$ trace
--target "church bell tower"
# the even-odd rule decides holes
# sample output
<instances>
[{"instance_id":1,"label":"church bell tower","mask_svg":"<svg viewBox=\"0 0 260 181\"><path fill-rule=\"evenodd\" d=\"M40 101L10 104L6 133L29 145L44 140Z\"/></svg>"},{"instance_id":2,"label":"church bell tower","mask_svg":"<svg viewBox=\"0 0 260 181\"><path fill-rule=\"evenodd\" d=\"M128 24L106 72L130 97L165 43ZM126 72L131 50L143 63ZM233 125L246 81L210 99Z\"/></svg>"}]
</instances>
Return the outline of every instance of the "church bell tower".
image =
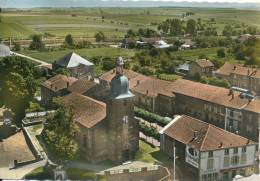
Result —
<instances>
[{"instance_id":1,"label":"church bell tower","mask_svg":"<svg viewBox=\"0 0 260 181\"><path fill-rule=\"evenodd\" d=\"M139 125L138 121L135 121L134 116L134 96L129 90L129 81L127 77L123 73L123 64L124 64L123 60L120 56L117 60L116 75L111 82L111 87L110 92L107 99L107 107L108 129L108 155L109 159L118 164L122 163L126 161L133 160L139 148Z\"/></svg>"}]
</instances>

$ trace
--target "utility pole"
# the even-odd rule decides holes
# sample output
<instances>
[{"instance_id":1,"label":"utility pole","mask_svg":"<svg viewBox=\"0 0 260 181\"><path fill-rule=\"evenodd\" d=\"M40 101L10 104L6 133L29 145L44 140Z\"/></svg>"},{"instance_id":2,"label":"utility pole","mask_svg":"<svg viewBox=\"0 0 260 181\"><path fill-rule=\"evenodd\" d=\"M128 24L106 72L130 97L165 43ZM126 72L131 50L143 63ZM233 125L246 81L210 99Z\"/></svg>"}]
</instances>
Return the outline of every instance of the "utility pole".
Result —
<instances>
[{"instance_id":1,"label":"utility pole","mask_svg":"<svg viewBox=\"0 0 260 181\"><path fill-rule=\"evenodd\" d=\"M173 172L174 176L173 179L174 177L173 181L175 181L176 175L175 177L176 171L176 166L175 168L176 164L175 162L176 156L176 149L174 146L173 151L173 162L174 166L173 164L174 169L173 167L174 171L173 169L174 173Z\"/></svg>"}]
</instances>

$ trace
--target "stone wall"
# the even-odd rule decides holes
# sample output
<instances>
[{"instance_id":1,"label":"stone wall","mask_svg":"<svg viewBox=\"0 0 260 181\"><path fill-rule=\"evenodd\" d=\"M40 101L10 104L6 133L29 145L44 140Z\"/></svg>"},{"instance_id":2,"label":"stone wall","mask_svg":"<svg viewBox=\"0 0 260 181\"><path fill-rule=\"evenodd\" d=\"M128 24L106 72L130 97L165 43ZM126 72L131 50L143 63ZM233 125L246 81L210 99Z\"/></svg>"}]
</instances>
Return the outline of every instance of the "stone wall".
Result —
<instances>
[{"instance_id":1,"label":"stone wall","mask_svg":"<svg viewBox=\"0 0 260 181\"><path fill-rule=\"evenodd\" d=\"M105 160L108 158L108 152L107 133L107 129L106 120L104 120L92 128L88 128L78 123L77 123L79 127L80 131L80 132L76 134L75 139L74 139L77 144L78 145L81 152L81 155L89 161L94 163L97 162Z\"/></svg>"},{"instance_id":2,"label":"stone wall","mask_svg":"<svg viewBox=\"0 0 260 181\"><path fill-rule=\"evenodd\" d=\"M169 171L166 167L158 166L157 169L153 169L145 167L144 168L136 169L128 169L120 170L119 169L118 174L113 174L116 172L114 171L107 171L104 173L108 176L108 180L114 180L127 181L134 180L153 181L159 181L157 180L164 181L169 180L170 176L170 172Z\"/></svg>"}]
</instances>

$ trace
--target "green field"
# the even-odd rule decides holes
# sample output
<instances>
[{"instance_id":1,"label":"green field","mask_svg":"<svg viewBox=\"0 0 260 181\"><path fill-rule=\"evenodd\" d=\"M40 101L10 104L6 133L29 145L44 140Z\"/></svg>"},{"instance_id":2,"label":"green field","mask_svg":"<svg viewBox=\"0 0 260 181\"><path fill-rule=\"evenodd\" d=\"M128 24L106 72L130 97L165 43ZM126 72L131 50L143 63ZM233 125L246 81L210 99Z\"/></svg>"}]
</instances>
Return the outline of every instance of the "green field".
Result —
<instances>
[{"instance_id":1,"label":"green field","mask_svg":"<svg viewBox=\"0 0 260 181\"><path fill-rule=\"evenodd\" d=\"M154 25L150 23L158 23L167 19L177 18L181 18L181 16L187 12L193 12L196 14L188 18L196 19L201 18L203 24L209 23L211 17L215 18L215 23L209 25L216 28L220 35L226 24L239 25L245 24L245 26L256 26L260 27L260 11L243 9L223 8L196 8L168 7L146 8L114 8L78 8L56 9L34 9L26 11L3 11L1 14L2 19L1 26L1 31L0 35L2 39L17 38L28 38L28 36L34 33L51 33L58 37L62 38L69 33L74 37L92 37L98 31L103 31L107 37L123 37L128 29L138 30L140 28L148 28L156 30L158 26Z\"/></svg>"},{"instance_id":2,"label":"green field","mask_svg":"<svg viewBox=\"0 0 260 181\"><path fill-rule=\"evenodd\" d=\"M69 49L59 50L55 48L56 50L55 51L41 52L34 50L22 49L22 50L17 53L19 53L38 59L44 61L48 63L52 63L57 60L58 60L67 54L71 52L73 52L79 55L88 60L92 58L93 57L109 57L116 60L116 58L120 56L125 60L129 59L135 55L135 54L138 50L125 49L121 49L109 47L102 46L100 47L97 46L96 48L82 49ZM102 62L100 65L96 65L95 68L95 76L98 76L106 72L105 70L102 70Z\"/></svg>"},{"instance_id":3,"label":"green field","mask_svg":"<svg viewBox=\"0 0 260 181\"><path fill-rule=\"evenodd\" d=\"M179 51L173 53L175 59L180 60L180 58L182 59L181 61L183 62L195 60L199 58L200 56L204 56L204 58L206 58L210 60L217 60L222 62L223 63L227 61L243 63L245 62L240 60L235 59L234 55L231 53L227 53L229 49L230 48L222 47L213 47L211 48L201 48L189 50ZM217 51L221 48L223 48L224 49L226 53L226 57L222 58L217 56Z\"/></svg>"}]
</instances>

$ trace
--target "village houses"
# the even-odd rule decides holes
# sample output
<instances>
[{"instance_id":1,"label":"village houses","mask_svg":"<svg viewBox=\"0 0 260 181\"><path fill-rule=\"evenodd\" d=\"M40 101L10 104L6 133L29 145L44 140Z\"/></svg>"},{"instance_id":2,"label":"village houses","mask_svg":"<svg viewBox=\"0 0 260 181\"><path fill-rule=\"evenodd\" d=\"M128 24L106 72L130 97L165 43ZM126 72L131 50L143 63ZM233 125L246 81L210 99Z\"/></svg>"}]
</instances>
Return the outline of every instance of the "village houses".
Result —
<instances>
[{"instance_id":1,"label":"village houses","mask_svg":"<svg viewBox=\"0 0 260 181\"><path fill-rule=\"evenodd\" d=\"M230 82L232 86L239 87L251 91L253 94L260 95L260 69L256 68L253 68L245 66L245 65L232 62L226 62L221 68L216 71L215 75L220 78L226 79Z\"/></svg>"},{"instance_id":2,"label":"village houses","mask_svg":"<svg viewBox=\"0 0 260 181\"><path fill-rule=\"evenodd\" d=\"M161 144L160 148L168 155L173 158L173 149L176 148L176 154L178 157L179 168L182 168L196 180L203 181L226 180L232 179L237 175L248 176L254 174L255 170L257 147L257 143L255 142L205 122L185 115L177 117L160 131L160 140Z\"/></svg>"}]
</instances>

